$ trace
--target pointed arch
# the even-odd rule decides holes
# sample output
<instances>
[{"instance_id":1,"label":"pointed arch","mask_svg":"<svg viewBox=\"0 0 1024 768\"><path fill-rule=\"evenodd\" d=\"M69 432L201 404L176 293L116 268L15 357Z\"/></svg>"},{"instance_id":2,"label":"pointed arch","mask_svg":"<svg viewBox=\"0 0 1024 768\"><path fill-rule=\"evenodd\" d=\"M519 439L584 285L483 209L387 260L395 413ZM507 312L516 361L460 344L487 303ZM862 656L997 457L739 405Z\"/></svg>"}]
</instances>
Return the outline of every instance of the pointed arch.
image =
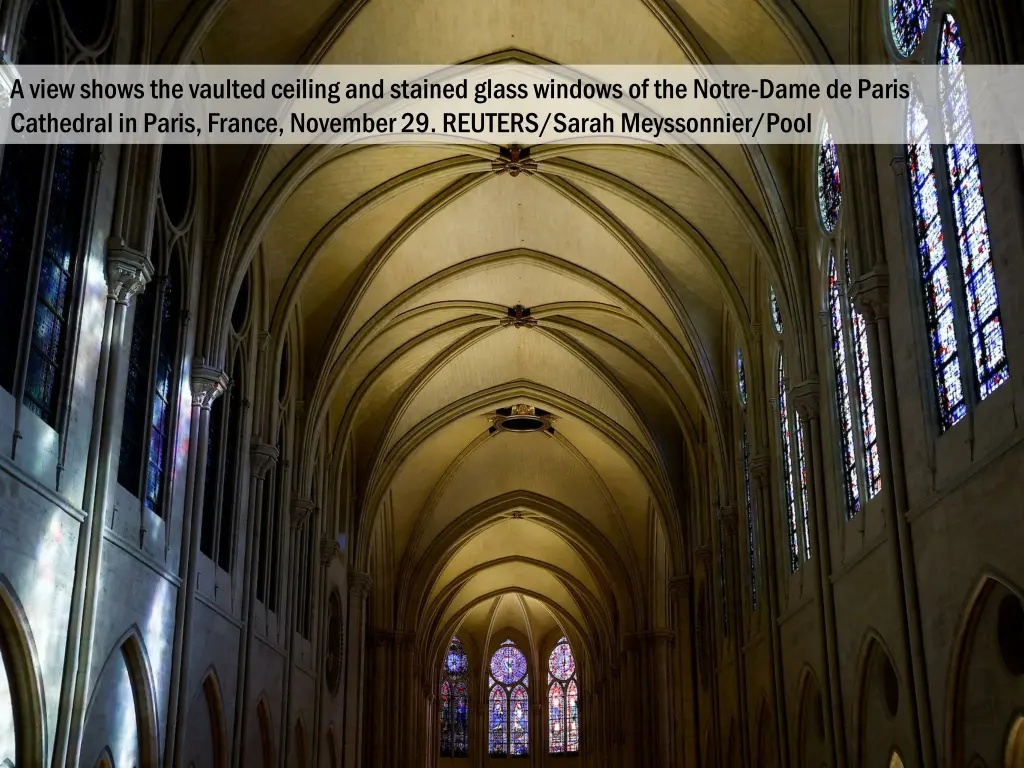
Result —
<instances>
[{"instance_id":1,"label":"pointed arch","mask_svg":"<svg viewBox=\"0 0 1024 768\"><path fill-rule=\"evenodd\" d=\"M44 761L43 694L39 679L37 654L26 615L13 589L4 576L0 574L0 650L10 683L15 733L15 750L19 764L30 765L42 765Z\"/></svg>"},{"instance_id":2,"label":"pointed arch","mask_svg":"<svg viewBox=\"0 0 1024 768\"><path fill-rule=\"evenodd\" d=\"M1005 756L1004 760L1006 768L1024 768L1024 715L1017 714L1010 727L1006 743Z\"/></svg>"},{"instance_id":3,"label":"pointed arch","mask_svg":"<svg viewBox=\"0 0 1024 768\"><path fill-rule=\"evenodd\" d=\"M340 759L333 723L328 726L326 738L328 753L328 768L341 768Z\"/></svg>"},{"instance_id":4,"label":"pointed arch","mask_svg":"<svg viewBox=\"0 0 1024 768\"><path fill-rule=\"evenodd\" d=\"M296 720L293 728L294 738L294 752L297 768L305 768L309 765L309 761L306 737L306 730L301 714Z\"/></svg>"},{"instance_id":5,"label":"pointed arch","mask_svg":"<svg viewBox=\"0 0 1024 768\"><path fill-rule=\"evenodd\" d=\"M772 712L766 696L762 696L757 723L757 768L777 768L777 746L775 740L775 732Z\"/></svg>"},{"instance_id":6,"label":"pointed arch","mask_svg":"<svg viewBox=\"0 0 1024 768\"><path fill-rule=\"evenodd\" d=\"M885 755L872 754L870 758L866 755L868 743L869 718L874 725L895 720L900 708L902 682L894 662L892 654L881 635L872 628L865 633L858 656L856 671L854 722L855 743L854 748L855 764L867 764L872 760L885 759ZM872 740L878 742L892 738L891 744L899 737L893 728L893 733L872 734ZM885 718L878 718L876 713L881 708Z\"/></svg>"},{"instance_id":7,"label":"pointed arch","mask_svg":"<svg viewBox=\"0 0 1024 768\"><path fill-rule=\"evenodd\" d=\"M154 676L142 635L137 625L133 625L120 644L120 648L128 674L132 692L137 722L138 742L138 755L140 765L158 765L160 758L158 745L159 741L157 711Z\"/></svg>"},{"instance_id":8,"label":"pointed arch","mask_svg":"<svg viewBox=\"0 0 1024 768\"><path fill-rule=\"evenodd\" d=\"M109 746L103 748L97 760L95 768L115 768L114 761ZM7 768L8 764L6 761L0 768ZM14 768L13 764L10 768Z\"/></svg>"},{"instance_id":9,"label":"pointed arch","mask_svg":"<svg viewBox=\"0 0 1024 768\"><path fill-rule=\"evenodd\" d=\"M203 681L202 687L209 714L213 749L214 765L220 768L225 768L228 764L228 743L224 715L221 687L215 669L211 668L207 673Z\"/></svg>"},{"instance_id":10,"label":"pointed arch","mask_svg":"<svg viewBox=\"0 0 1024 768\"><path fill-rule=\"evenodd\" d=\"M952 765L964 764L966 759L965 728L970 665L982 619L992 601L998 597L997 593L1003 593L1004 597L1013 597L1020 603L1024 603L1024 591L1012 580L994 572L985 572L978 579L968 595L954 639L951 651L951 664L949 676L946 733L946 748ZM1006 747L1006 757L1009 761L1012 746L1016 750L1013 754L1024 757L1024 735L1022 731L1020 713L1010 730ZM1017 767L1015 763L1008 762L1005 765Z\"/></svg>"},{"instance_id":11,"label":"pointed arch","mask_svg":"<svg viewBox=\"0 0 1024 768\"><path fill-rule=\"evenodd\" d=\"M821 689L817 677L809 666L805 666L800 676L799 691L799 707L797 727L798 765L802 768L819 768L828 764L826 745L826 739Z\"/></svg>"},{"instance_id":12,"label":"pointed arch","mask_svg":"<svg viewBox=\"0 0 1024 768\"><path fill-rule=\"evenodd\" d=\"M271 712L265 694L261 694L258 700L256 708L258 725L259 729L263 762L264 768L273 768L275 764L275 750L273 738L273 724Z\"/></svg>"}]
</instances>

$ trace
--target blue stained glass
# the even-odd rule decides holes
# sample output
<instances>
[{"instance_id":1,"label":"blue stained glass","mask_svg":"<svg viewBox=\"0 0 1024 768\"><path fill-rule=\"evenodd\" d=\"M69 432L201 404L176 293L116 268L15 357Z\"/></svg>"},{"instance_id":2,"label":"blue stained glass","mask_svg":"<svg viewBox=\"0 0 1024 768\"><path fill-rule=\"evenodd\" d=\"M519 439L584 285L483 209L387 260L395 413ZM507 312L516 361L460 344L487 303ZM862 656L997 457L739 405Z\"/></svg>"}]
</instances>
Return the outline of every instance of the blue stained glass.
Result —
<instances>
[{"instance_id":1,"label":"blue stained glass","mask_svg":"<svg viewBox=\"0 0 1024 768\"><path fill-rule=\"evenodd\" d=\"M944 430L954 425L967 413L964 398L947 269L947 257L944 241L929 127L919 95L915 91L908 106L908 176L915 218L914 229L918 245L919 265L923 286L927 328L931 352L931 364L940 424Z\"/></svg>"},{"instance_id":2,"label":"blue stained glass","mask_svg":"<svg viewBox=\"0 0 1024 768\"><path fill-rule=\"evenodd\" d=\"M852 411L843 320L842 292L834 254L830 254L829 271L829 301L832 343L832 356L840 438L841 463L843 471L846 513L848 520L860 510L860 491L857 473L857 459L855 451Z\"/></svg>"},{"instance_id":3,"label":"blue stained glass","mask_svg":"<svg viewBox=\"0 0 1024 768\"><path fill-rule=\"evenodd\" d=\"M549 754L564 754L565 748L564 714L563 691L561 684L556 681L551 684L549 691Z\"/></svg>"},{"instance_id":4,"label":"blue stained glass","mask_svg":"<svg viewBox=\"0 0 1024 768\"><path fill-rule=\"evenodd\" d=\"M777 333L782 333L784 329L782 316L778 301L773 287L769 286L769 301L771 314L774 327Z\"/></svg>"},{"instance_id":5,"label":"blue stained glass","mask_svg":"<svg viewBox=\"0 0 1024 768\"><path fill-rule=\"evenodd\" d=\"M752 499L749 442L746 424L744 421L742 432L742 450L744 482L744 493L746 510L748 541L748 552L750 575L750 586L751 606L754 611L758 610L758 600L756 562L756 550L755 531Z\"/></svg>"},{"instance_id":6,"label":"blue stained glass","mask_svg":"<svg viewBox=\"0 0 1024 768\"><path fill-rule=\"evenodd\" d=\"M469 711L469 697L466 676L468 672L468 658L458 637L453 637L451 641L444 660L442 670L443 678L441 698L441 727L440 756L445 757L468 757Z\"/></svg>"},{"instance_id":7,"label":"blue stained glass","mask_svg":"<svg viewBox=\"0 0 1024 768\"><path fill-rule=\"evenodd\" d=\"M492 656L490 667L491 673L495 679L504 684L509 685L521 680L526 673L527 664L525 656L508 640Z\"/></svg>"},{"instance_id":8,"label":"blue stained glass","mask_svg":"<svg viewBox=\"0 0 1024 768\"><path fill-rule=\"evenodd\" d=\"M778 372L779 414L784 498L784 502L787 516L791 571L795 572L800 566L798 539L797 506L794 485L794 467L792 442L785 384L785 370L783 358L780 354Z\"/></svg>"},{"instance_id":9,"label":"blue stained glass","mask_svg":"<svg viewBox=\"0 0 1024 768\"><path fill-rule=\"evenodd\" d=\"M580 745L579 710L578 704L579 698L577 681L573 680L569 685L566 692L566 711L567 717L566 752L571 753L578 753Z\"/></svg>"},{"instance_id":10,"label":"blue stained glass","mask_svg":"<svg viewBox=\"0 0 1024 768\"><path fill-rule=\"evenodd\" d=\"M548 662L549 704L549 753L556 754L578 751L579 742L577 668L570 644L563 637L550 654Z\"/></svg>"},{"instance_id":11,"label":"blue stained glass","mask_svg":"<svg viewBox=\"0 0 1024 768\"><path fill-rule=\"evenodd\" d=\"M468 657L459 639L456 636L451 642L446 656L445 665L445 671L449 676L458 677L464 676L468 670Z\"/></svg>"},{"instance_id":12,"label":"blue stained glass","mask_svg":"<svg viewBox=\"0 0 1024 768\"><path fill-rule=\"evenodd\" d=\"M509 754L517 756L524 756L529 754L529 703L528 694L524 685L518 685L512 691L510 697L510 745Z\"/></svg>"},{"instance_id":13,"label":"blue stained glass","mask_svg":"<svg viewBox=\"0 0 1024 768\"><path fill-rule=\"evenodd\" d=\"M817 188L819 205L819 211L823 225L828 232L832 232L838 223L842 200L838 151L829 128L827 121L823 121L819 147Z\"/></svg>"},{"instance_id":14,"label":"blue stained glass","mask_svg":"<svg viewBox=\"0 0 1024 768\"><path fill-rule=\"evenodd\" d=\"M528 678L526 658L510 640L506 640L491 657L490 664L489 727L488 746L491 756L520 755L529 755L529 701L527 693Z\"/></svg>"},{"instance_id":15,"label":"blue stained glass","mask_svg":"<svg viewBox=\"0 0 1024 768\"><path fill-rule=\"evenodd\" d=\"M508 732L507 721L508 699L504 688L496 684L491 690L489 701L489 754L493 756L504 756L508 754L508 745L507 738Z\"/></svg>"},{"instance_id":16,"label":"blue stained glass","mask_svg":"<svg viewBox=\"0 0 1024 768\"><path fill-rule=\"evenodd\" d=\"M441 742L440 751L442 757L450 756L452 751L452 699L450 686L448 682L444 681L441 686L440 701L441 735Z\"/></svg>"},{"instance_id":17,"label":"blue stained glass","mask_svg":"<svg viewBox=\"0 0 1024 768\"><path fill-rule=\"evenodd\" d=\"M455 687L455 716L453 732L453 757L468 757L469 725L469 700L468 687L465 682L458 682Z\"/></svg>"},{"instance_id":18,"label":"blue stained glass","mask_svg":"<svg viewBox=\"0 0 1024 768\"><path fill-rule=\"evenodd\" d=\"M943 104L942 116L945 130L947 167L965 290L976 380L982 400L1010 377L1002 333L985 332L990 325L999 326L1000 313L995 274L991 262L991 252L984 195L970 112L966 80L962 65L963 44L953 15L945 14L940 45L940 63L943 70L939 83Z\"/></svg>"},{"instance_id":19,"label":"blue stained glass","mask_svg":"<svg viewBox=\"0 0 1024 768\"><path fill-rule=\"evenodd\" d=\"M742 350L737 347L736 356L737 378L737 383L738 393L741 404L745 406L747 402L747 388L745 371Z\"/></svg>"},{"instance_id":20,"label":"blue stained glass","mask_svg":"<svg viewBox=\"0 0 1024 768\"><path fill-rule=\"evenodd\" d=\"M899 54L905 57L912 55L919 45L929 22L932 5L932 0L889 0L889 14L890 28L893 42Z\"/></svg>"},{"instance_id":21,"label":"blue stained glass","mask_svg":"<svg viewBox=\"0 0 1024 768\"><path fill-rule=\"evenodd\" d=\"M809 529L809 516L810 512L809 493L809 486L810 480L807 467L805 442L801 423L797 418L796 423L796 436L799 482L802 504L802 515L803 537L805 549L805 559L810 559L812 551L812 547Z\"/></svg>"}]
</instances>

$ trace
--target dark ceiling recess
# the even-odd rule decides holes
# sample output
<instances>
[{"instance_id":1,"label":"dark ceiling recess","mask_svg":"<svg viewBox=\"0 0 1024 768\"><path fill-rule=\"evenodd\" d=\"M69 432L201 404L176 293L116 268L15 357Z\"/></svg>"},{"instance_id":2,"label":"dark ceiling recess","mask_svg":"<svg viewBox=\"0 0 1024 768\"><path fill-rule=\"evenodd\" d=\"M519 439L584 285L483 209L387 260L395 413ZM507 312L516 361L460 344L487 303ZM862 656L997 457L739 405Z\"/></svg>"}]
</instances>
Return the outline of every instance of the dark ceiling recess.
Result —
<instances>
[{"instance_id":1,"label":"dark ceiling recess","mask_svg":"<svg viewBox=\"0 0 1024 768\"><path fill-rule=\"evenodd\" d=\"M551 427L552 414L539 408L524 404L517 404L511 407L498 409L492 418L495 429L503 431L522 433L548 430L553 431Z\"/></svg>"}]
</instances>

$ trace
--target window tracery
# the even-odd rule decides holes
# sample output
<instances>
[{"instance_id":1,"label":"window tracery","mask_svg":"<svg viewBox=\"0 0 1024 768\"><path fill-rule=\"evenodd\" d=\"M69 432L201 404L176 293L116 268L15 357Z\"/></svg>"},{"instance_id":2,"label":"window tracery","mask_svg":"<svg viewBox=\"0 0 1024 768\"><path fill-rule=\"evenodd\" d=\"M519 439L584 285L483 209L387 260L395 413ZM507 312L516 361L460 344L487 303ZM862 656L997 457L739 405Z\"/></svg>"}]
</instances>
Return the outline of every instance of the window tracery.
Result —
<instances>
[{"instance_id":1,"label":"window tracery","mask_svg":"<svg viewBox=\"0 0 1024 768\"><path fill-rule=\"evenodd\" d=\"M469 721L468 657L458 637L453 637L445 656L442 672L441 699L441 722L440 757L468 757Z\"/></svg>"},{"instance_id":2,"label":"window tracery","mask_svg":"<svg viewBox=\"0 0 1024 768\"><path fill-rule=\"evenodd\" d=\"M529 754L529 697L527 687L529 683L526 658L511 640L506 640L493 654L490 661L489 692L488 749L490 756L524 756Z\"/></svg>"}]
</instances>

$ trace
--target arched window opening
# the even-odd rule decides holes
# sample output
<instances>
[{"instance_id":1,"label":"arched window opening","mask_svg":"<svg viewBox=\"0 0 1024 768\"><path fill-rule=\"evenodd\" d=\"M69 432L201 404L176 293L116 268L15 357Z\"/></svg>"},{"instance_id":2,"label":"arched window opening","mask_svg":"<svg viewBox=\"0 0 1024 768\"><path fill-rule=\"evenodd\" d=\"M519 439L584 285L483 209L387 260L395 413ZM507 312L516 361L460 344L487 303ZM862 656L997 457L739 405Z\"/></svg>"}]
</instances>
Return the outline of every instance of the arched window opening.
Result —
<instances>
[{"instance_id":1,"label":"arched window opening","mask_svg":"<svg viewBox=\"0 0 1024 768\"><path fill-rule=\"evenodd\" d=\"M769 285L769 307L774 328L777 333L781 334L784 330L783 318L777 297L773 287Z\"/></svg>"},{"instance_id":2,"label":"arched window opening","mask_svg":"<svg viewBox=\"0 0 1024 768\"><path fill-rule=\"evenodd\" d=\"M529 706L527 666L526 658L511 640L506 640L491 657L490 664L489 690L488 747L490 756L525 756L529 754Z\"/></svg>"},{"instance_id":3,"label":"arched window opening","mask_svg":"<svg viewBox=\"0 0 1024 768\"><path fill-rule=\"evenodd\" d=\"M954 16L945 14L940 40L940 62L942 70L939 81L946 144L945 153L947 174L957 236L975 370L976 385L981 399L985 399L1010 377L1005 351L996 278L992 261L986 208L970 110L966 79L962 66L963 43Z\"/></svg>"},{"instance_id":4,"label":"arched window opening","mask_svg":"<svg viewBox=\"0 0 1024 768\"><path fill-rule=\"evenodd\" d=\"M0 173L0 315L4 321L4 332L0 337L0 385L51 428L61 432L71 388L67 376L76 344L74 322L81 304L83 264L90 229L87 212L92 185L93 149L86 145L27 146L4 145ZM69 33L75 28L66 5L61 8L41 0L31 3L19 36L15 57L19 64L56 64L68 60L92 60L103 55L109 44L95 39L96 49L86 51ZM108 3L94 11L105 20L110 11Z\"/></svg>"},{"instance_id":5,"label":"arched window opening","mask_svg":"<svg viewBox=\"0 0 1024 768\"><path fill-rule=\"evenodd\" d=\"M737 387L738 396L741 406L745 407L747 403L747 386L745 368L742 350L738 347L736 351Z\"/></svg>"},{"instance_id":6,"label":"arched window opening","mask_svg":"<svg viewBox=\"0 0 1024 768\"><path fill-rule=\"evenodd\" d=\"M284 460L284 414L278 429L277 448L279 457L277 465L269 471L264 484L262 505L260 513L260 537L259 558L257 566L257 580L256 597L269 611L276 612L278 597L278 563L280 544L280 528L284 498L284 485L281 467Z\"/></svg>"},{"instance_id":7,"label":"arched window opening","mask_svg":"<svg viewBox=\"0 0 1024 768\"><path fill-rule=\"evenodd\" d=\"M906 57L910 56L917 50L929 22L932 5L932 0L889 0L889 19L891 36L895 47L900 56Z\"/></svg>"},{"instance_id":8,"label":"arched window opening","mask_svg":"<svg viewBox=\"0 0 1024 768\"><path fill-rule=\"evenodd\" d=\"M838 224L842 200L838 151L830 130L827 120L823 120L819 143L817 185L820 218L824 229L829 233L833 232Z\"/></svg>"},{"instance_id":9,"label":"arched window opening","mask_svg":"<svg viewBox=\"0 0 1024 768\"><path fill-rule=\"evenodd\" d=\"M800 567L801 561L810 557L810 549L806 548L808 519L807 512L808 495L807 490L807 467L803 433L799 423L790 412L790 406L785 388L785 360L780 353L778 359L778 399L779 447L781 451L782 487L782 502L785 508L788 541L790 541L790 570L795 573ZM801 546L801 533L803 529L804 547Z\"/></svg>"},{"instance_id":10,"label":"arched window opening","mask_svg":"<svg viewBox=\"0 0 1024 768\"><path fill-rule=\"evenodd\" d=\"M955 312L948 270L948 258L945 246L929 124L919 95L915 92L908 106L908 138L907 157L908 175L915 219L914 227L917 243L920 273L924 291L924 301L934 387L940 424L944 430L950 428L966 415L966 409L955 328Z\"/></svg>"},{"instance_id":11,"label":"arched window opening","mask_svg":"<svg viewBox=\"0 0 1024 768\"><path fill-rule=\"evenodd\" d=\"M1009 379L1009 366L1004 343L996 276L991 251L987 214L965 76L962 65L964 47L957 22L951 14L942 15L938 55L944 152L933 152L930 126L919 93L912 94L907 113L907 172L914 217L914 230L924 294L925 318L931 352L933 386L940 427L944 432L961 420L976 402L984 400ZM948 194L938 194L937 174L946 180ZM955 240L956 246L946 250L945 242ZM965 378L964 368L973 370L973 377ZM971 350L969 360L965 358L968 344ZM898 38L904 27L893 34Z\"/></svg>"},{"instance_id":12,"label":"arched window opening","mask_svg":"<svg viewBox=\"0 0 1024 768\"><path fill-rule=\"evenodd\" d=\"M759 607L759 598L757 584L757 547L752 498L749 437L744 413L741 438L741 447L743 467L743 487L748 540L749 580L750 591L751 609L757 611Z\"/></svg>"},{"instance_id":13,"label":"arched window opening","mask_svg":"<svg viewBox=\"0 0 1024 768\"><path fill-rule=\"evenodd\" d=\"M458 637L453 637L445 657L442 669L440 757L468 757L469 729L468 657Z\"/></svg>"},{"instance_id":14,"label":"arched window opening","mask_svg":"<svg viewBox=\"0 0 1024 768\"><path fill-rule=\"evenodd\" d=\"M549 656L548 664L549 742L549 754L578 753L580 744L579 713L579 702L580 696L576 661L570 645L567 639L562 637Z\"/></svg>"},{"instance_id":15,"label":"arched window opening","mask_svg":"<svg viewBox=\"0 0 1024 768\"><path fill-rule=\"evenodd\" d=\"M840 435L840 452L847 520L860 512L862 500L862 467L868 498L873 498L881 490L881 480L874 403L866 327L863 317L853 307L849 299L847 289L850 284L849 258L843 255L841 267L833 251L829 257L829 310L831 334L834 390ZM860 431L856 434L855 422Z\"/></svg>"}]
</instances>

